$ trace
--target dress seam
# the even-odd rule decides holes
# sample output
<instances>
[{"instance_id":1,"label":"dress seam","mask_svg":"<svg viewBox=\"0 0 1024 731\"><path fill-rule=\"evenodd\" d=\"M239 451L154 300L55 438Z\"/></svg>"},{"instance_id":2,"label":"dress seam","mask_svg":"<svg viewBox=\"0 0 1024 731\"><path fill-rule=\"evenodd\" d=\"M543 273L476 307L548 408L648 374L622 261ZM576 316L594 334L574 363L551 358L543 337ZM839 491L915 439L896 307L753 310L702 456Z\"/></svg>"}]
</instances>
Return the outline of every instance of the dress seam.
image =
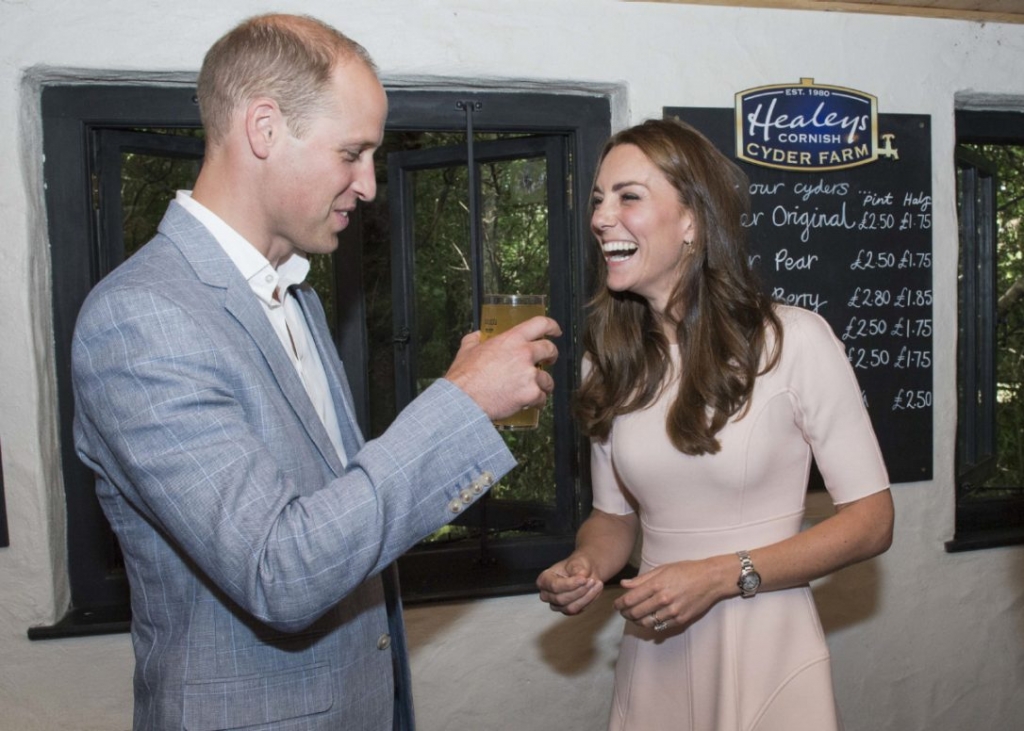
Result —
<instances>
[{"instance_id":1,"label":"dress seam","mask_svg":"<svg viewBox=\"0 0 1024 731\"><path fill-rule=\"evenodd\" d=\"M632 688L636 664L639 653L639 648L635 647L630 660L628 670L628 678L626 684L626 691L625 698L614 697L612 712L616 715L619 724L625 725L628 715L628 711L632 701ZM623 637L623 641L627 638L624 630ZM621 642L620 644L620 653L621 651Z\"/></svg>"},{"instance_id":2,"label":"dress seam","mask_svg":"<svg viewBox=\"0 0 1024 731\"><path fill-rule=\"evenodd\" d=\"M760 709L755 715L748 731L757 731L757 728L764 716L774 701L790 683L807 670L814 666L830 662L830 657L827 653L825 656L811 660L797 668L779 684L775 691L767 698Z\"/></svg>"}]
</instances>

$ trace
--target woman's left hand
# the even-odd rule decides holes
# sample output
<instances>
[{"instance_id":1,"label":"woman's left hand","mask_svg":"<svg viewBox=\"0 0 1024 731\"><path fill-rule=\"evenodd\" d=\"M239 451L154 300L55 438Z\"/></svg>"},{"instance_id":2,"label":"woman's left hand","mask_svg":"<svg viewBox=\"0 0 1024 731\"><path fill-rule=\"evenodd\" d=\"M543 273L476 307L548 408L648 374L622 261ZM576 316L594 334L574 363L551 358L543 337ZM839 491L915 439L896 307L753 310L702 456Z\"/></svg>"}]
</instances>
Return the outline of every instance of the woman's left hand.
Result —
<instances>
[{"instance_id":1,"label":"woman's left hand","mask_svg":"<svg viewBox=\"0 0 1024 731\"><path fill-rule=\"evenodd\" d=\"M657 630L674 629L687 626L701 617L717 602L729 595L722 582L722 568L718 558L711 558L699 561L685 561L662 565L635 578L622 580L621 586L628 590L615 601L614 605L623 617L644 627Z\"/></svg>"}]
</instances>

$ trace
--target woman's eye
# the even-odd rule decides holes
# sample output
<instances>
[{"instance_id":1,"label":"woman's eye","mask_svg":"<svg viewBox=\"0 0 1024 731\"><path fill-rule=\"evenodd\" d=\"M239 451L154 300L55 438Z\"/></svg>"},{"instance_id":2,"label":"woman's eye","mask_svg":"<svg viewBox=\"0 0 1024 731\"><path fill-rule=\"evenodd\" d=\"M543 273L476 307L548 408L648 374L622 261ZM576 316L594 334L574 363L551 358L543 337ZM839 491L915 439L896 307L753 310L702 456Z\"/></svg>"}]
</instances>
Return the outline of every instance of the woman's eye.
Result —
<instances>
[{"instance_id":1,"label":"woman's eye","mask_svg":"<svg viewBox=\"0 0 1024 731\"><path fill-rule=\"evenodd\" d=\"M632 201L639 200L639 196L634 193L622 193L622 200Z\"/></svg>"}]
</instances>

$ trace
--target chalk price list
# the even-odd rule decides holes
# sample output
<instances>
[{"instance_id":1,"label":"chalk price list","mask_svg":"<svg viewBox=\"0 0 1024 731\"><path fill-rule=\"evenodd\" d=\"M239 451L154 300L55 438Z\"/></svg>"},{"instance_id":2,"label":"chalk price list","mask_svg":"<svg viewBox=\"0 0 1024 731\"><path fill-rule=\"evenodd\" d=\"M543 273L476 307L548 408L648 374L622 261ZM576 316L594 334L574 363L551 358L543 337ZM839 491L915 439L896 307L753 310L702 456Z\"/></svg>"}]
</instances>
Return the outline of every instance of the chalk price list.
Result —
<instances>
[{"instance_id":1,"label":"chalk price list","mask_svg":"<svg viewBox=\"0 0 1024 731\"><path fill-rule=\"evenodd\" d=\"M855 260L850 265L851 271L894 270L921 269L930 269L932 265L932 256L930 252L913 252L905 249L902 254L886 251L874 251L866 249L860 249Z\"/></svg>"},{"instance_id":2,"label":"chalk price list","mask_svg":"<svg viewBox=\"0 0 1024 731\"><path fill-rule=\"evenodd\" d=\"M856 227L859 231L894 231L927 230L931 228L931 213L912 213L906 212L902 214L884 212L864 211Z\"/></svg>"},{"instance_id":3,"label":"chalk price list","mask_svg":"<svg viewBox=\"0 0 1024 731\"><path fill-rule=\"evenodd\" d=\"M932 303L932 289L916 289L908 287L903 287L895 291L888 289L879 289L857 286L847 304L850 309L859 309L875 307L890 308L931 307Z\"/></svg>"},{"instance_id":4,"label":"chalk price list","mask_svg":"<svg viewBox=\"0 0 1024 731\"><path fill-rule=\"evenodd\" d=\"M930 370L933 363L930 345L933 332L931 313L933 294L931 289L910 286L894 287L855 286L846 304L851 315L839 337L847 348L847 356L855 371L888 368L896 374L911 374ZM906 250L901 252L860 249L850 265L850 271L896 273L931 269L931 253ZM933 396L931 389L918 388L904 384L898 387L892 397L891 411L912 411L932 408Z\"/></svg>"},{"instance_id":5,"label":"chalk price list","mask_svg":"<svg viewBox=\"0 0 1024 731\"><path fill-rule=\"evenodd\" d=\"M930 244L931 196L924 192L908 192L901 195L855 188L848 182L831 183L821 179L788 185L784 182L751 185L750 193L755 200L761 195L775 204L763 210L755 210L744 222L749 229L765 226L783 233L785 246L777 247L764 258L774 278L773 299L827 315L846 348L846 354L859 379L875 384L869 389L882 407L897 411L915 411L931 408L930 373L933 363L931 345L933 332L931 275L932 252L922 249ZM835 246L837 252L845 245L851 259L837 265L847 272L823 280L814 278L819 267L828 267L830 256L824 246ZM779 196L791 192L797 199L780 202Z\"/></svg>"}]
</instances>

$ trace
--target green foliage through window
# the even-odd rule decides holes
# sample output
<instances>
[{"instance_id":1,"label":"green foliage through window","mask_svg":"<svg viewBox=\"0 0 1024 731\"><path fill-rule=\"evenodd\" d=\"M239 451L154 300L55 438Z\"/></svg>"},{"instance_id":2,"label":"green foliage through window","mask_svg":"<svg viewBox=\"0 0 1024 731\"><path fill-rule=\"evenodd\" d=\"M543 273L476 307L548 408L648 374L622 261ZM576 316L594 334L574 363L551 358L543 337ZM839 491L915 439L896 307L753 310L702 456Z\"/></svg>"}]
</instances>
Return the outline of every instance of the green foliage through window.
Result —
<instances>
[{"instance_id":1,"label":"green foliage through window","mask_svg":"<svg viewBox=\"0 0 1024 731\"><path fill-rule=\"evenodd\" d=\"M1024 486L1024 359L1024 234L1024 146L1004 145L964 145L969 149L995 164L998 170L996 269L996 411L997 457L996 472L983 487L991 488Z\"/></svg>"}]
</instances>

